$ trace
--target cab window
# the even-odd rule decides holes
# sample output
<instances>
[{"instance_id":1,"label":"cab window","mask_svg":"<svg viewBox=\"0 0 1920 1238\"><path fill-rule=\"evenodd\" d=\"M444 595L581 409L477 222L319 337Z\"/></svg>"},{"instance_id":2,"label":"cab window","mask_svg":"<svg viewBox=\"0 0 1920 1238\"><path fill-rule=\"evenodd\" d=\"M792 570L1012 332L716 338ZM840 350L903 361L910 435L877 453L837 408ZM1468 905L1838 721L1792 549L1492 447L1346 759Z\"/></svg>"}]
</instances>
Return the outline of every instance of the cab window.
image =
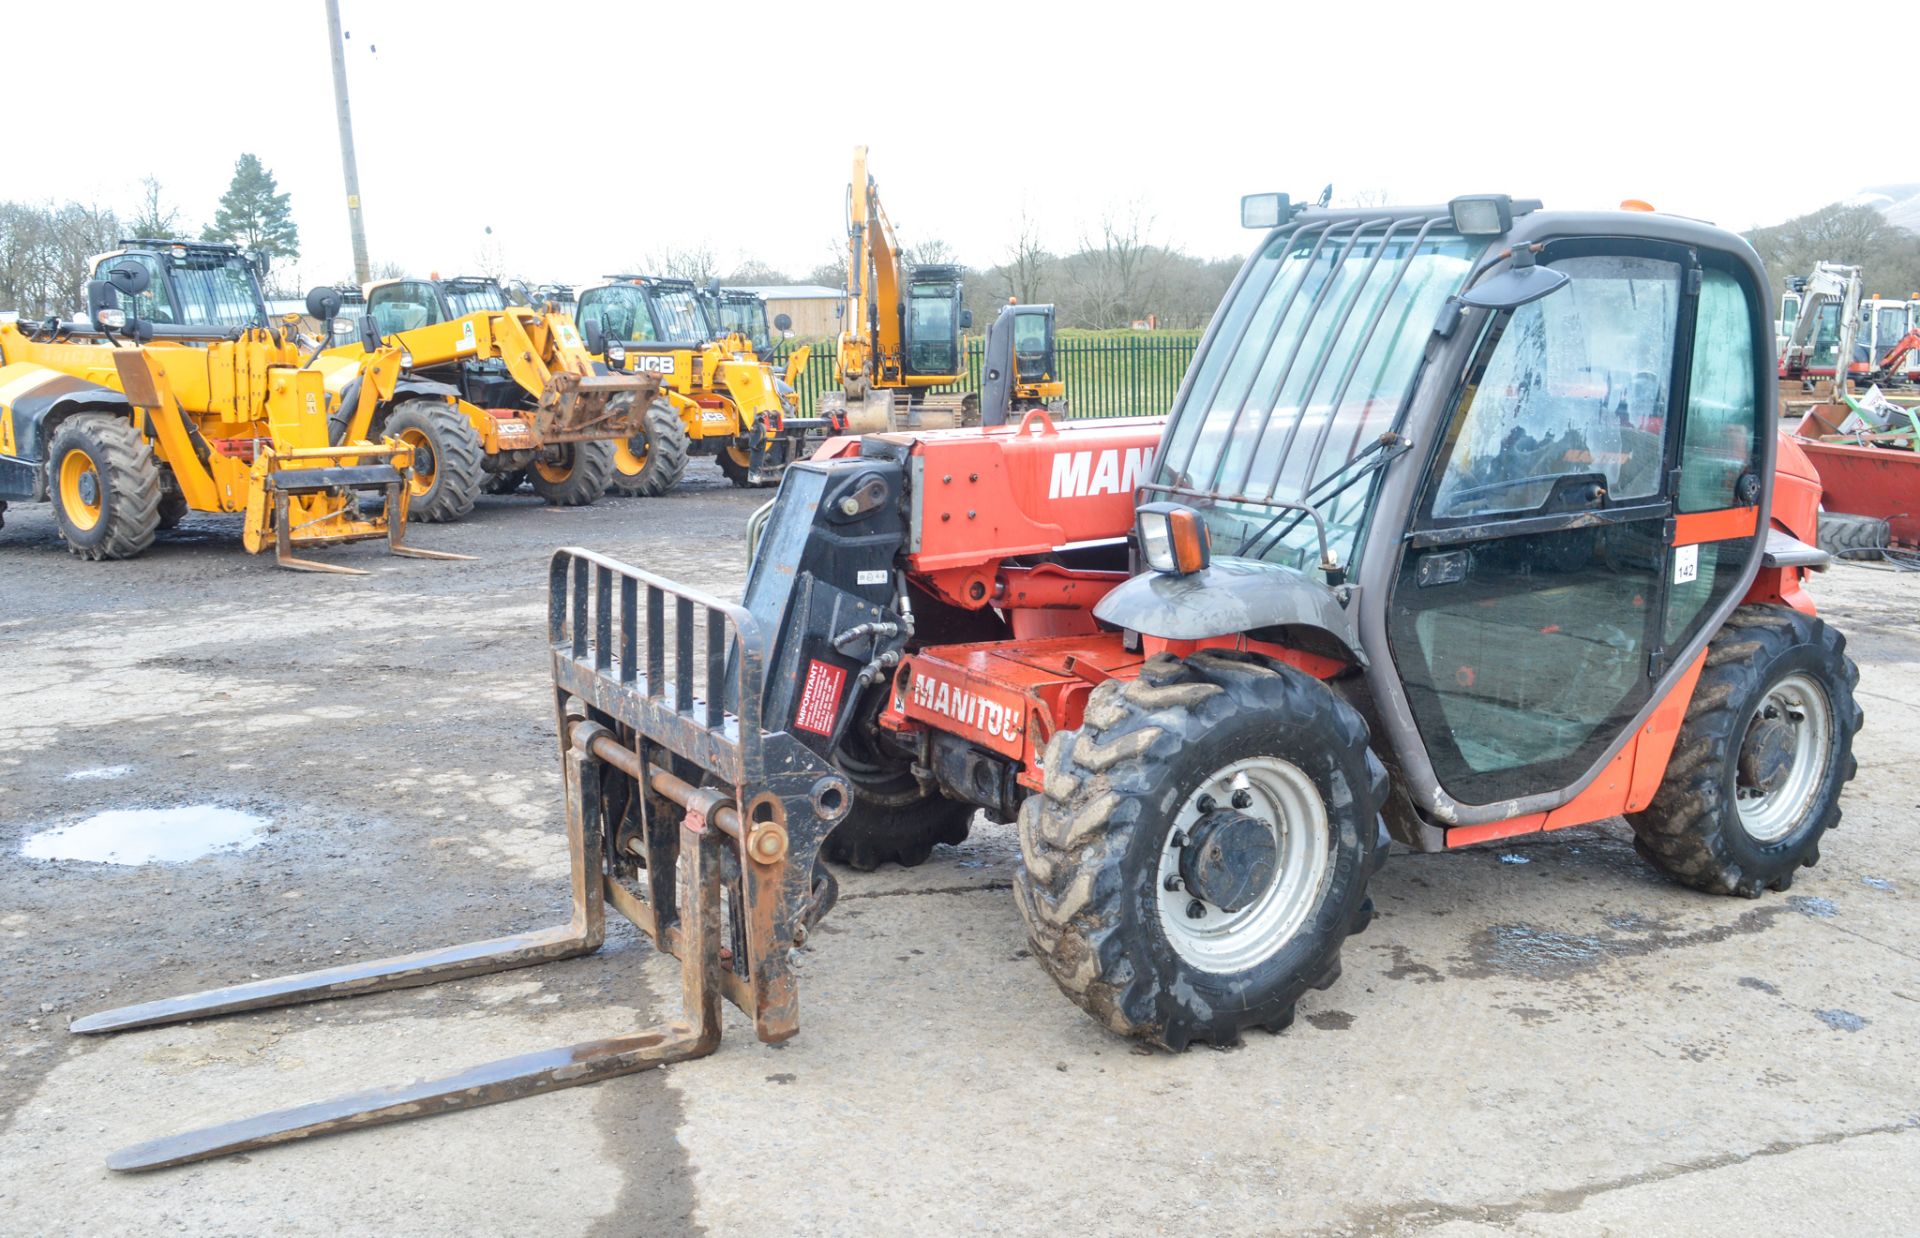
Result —
<instances>
[{"instance_id":1,"label":"cab window","mask_svg":"<svg viewBox=\"0 0 1920 1238\"><path fill-rule=\"evenodd\" d=\"M369 299L369 310L382 334L389 335L414 330L443 321L438 298L432 285L423 281L403 281L374 289Z\"/></svg>"}]
</instances>

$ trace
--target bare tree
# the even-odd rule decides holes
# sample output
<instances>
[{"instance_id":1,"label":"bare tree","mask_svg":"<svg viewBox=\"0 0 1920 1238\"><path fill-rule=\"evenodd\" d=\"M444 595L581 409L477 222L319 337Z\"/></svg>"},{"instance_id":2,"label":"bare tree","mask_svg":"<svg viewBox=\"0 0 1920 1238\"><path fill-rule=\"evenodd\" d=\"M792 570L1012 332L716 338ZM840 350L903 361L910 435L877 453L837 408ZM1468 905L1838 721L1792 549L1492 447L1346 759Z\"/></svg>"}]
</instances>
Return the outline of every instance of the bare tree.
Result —
<instances>
[{"instance_id":1,"label":"bare tree","mask_svg":"<svg viewBox=\"0 0 1920 1238\"><path fill-rule=\"evenodd\" d=\"M1047 278L1056 261L1041 243L1037 223L1023 209L1019 222L1017 234L1010 245L1005 259L998 269L998 273L1006 288L1006 294L1024 303L1044 302Z\"/></svg>"},{"instance_id":2,"label":"bare tree","mask_svg":"<svg viewBox=\"0 0 1920 1238\"><path fill-rule=\"evenodd\" d=\"M182 224L179 210L166 204L161 183L154 175L148 175L142 179L142 193L129 227L135 237L168 239L187 234L192 229Z\"/></svg>"},{"instance_id":3,"label":"bare tree","mask_svg":"<svg viewBox=\"0 0 1920 1238\"><path fill-rule=\"evenodd\" d=\"M925 265L954 264L958 262L957 253L950 244L940 238L930 238L914 244L902 246L902 256L909 265Z\"/></svg>"},{"instance_id":4,"label":"bare tree","mask_svg":"<svg viewBox=\"0 0 1920 1238\"><path fill-rule=\"evenodd\" d=\"M1105 212L1092 234L1083 236L1080 251L1063 262L1063 274L1076 293L1081 324L1096 327L1121 327L1148 315L1172 250L1151 240L1154 221L1137 202Z\"/></svg>"},{"instance_id":5,"label":"bare tree","mask_svg":"<svg viewBox=\"0 0 1920 1238\"><path fill-rule=\"evenodd\" d=\"M641 273L690 280L697 283L704 283L718 274L718 263L712 247L704 243L681 247L669 246L647 253Z\"/></svg>"},{"instance_id":6,"label":"bare tree","mask_svg":"<svg viewBox=\"0 0 1920 1238\"><path fill-rule=\"evenodd\" d=\"M14 309L26 318L78 311L80 287L89 276L88 259L113 247L122 232L120 221L112 212L96 206L69 203L61 206L0 202L0 308Z\"/></svg>"},{"instance_id":7,"label":"bare tree","mask_svg":"<svg viewBox=\"0 0 1920 1238\"><path fill-rule=\"evenodd\" d=\"M766 286L789 284L793 282L789 274L753 257L743 257L731 273L722 277L724 283L737 285Z\"/></svg>"}]
</instances>

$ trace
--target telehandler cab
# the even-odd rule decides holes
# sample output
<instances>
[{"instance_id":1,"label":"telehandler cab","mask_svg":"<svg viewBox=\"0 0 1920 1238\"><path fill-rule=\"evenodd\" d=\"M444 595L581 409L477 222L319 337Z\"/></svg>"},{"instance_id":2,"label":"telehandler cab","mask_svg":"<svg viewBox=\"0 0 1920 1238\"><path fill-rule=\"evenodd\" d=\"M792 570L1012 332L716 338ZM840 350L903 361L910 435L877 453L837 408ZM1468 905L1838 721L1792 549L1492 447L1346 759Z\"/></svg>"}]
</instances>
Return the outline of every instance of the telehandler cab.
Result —
<instances>
[{"instance_id":1,"label":"telehandler cab","mask_svg":"<svg viewBox=\"0 0 1920 1238\"><path fill-rule=\"evenodd\" d=\"M597 368L570 316L511 301L497 281L484 277L379 280L366 286L366 309L380 339L400 349L408 371L394 399L334 417L333 432L340 441L385 433L406 442L416 454L412 501L422 520L449 521L468 514L480 492L512 493L526 480L546 502L568 506L591 504L603 495L616 475L616 455L630 437L646 433L644 414L658 386L651 375L608 374ZM352 357L360 344L341 344L329 351L333 357Z\"/></svg>"},{"instance_id":2,"label":"telehandler cab","mask_svg":"<svg viewBox=\"0 0 1920 1238\"><path fill-rule=\"evenodd\" d=\"M661 390L648 413L649 436L630 441L619 453L616 486L622 493L649 496L665 493L678 483L690 454L711 454L729 481L742 488L772 485L801 448L804 433L825 423L800 419L792 381L806 361L804 352L790 361L784 377L758 355L750 335L717 325L707 314L703 298L692 281L629 274L605 276L608 282L580 293L580 322L589 352L613 370L657 377ZM764 306L760 307L761 331L765 333ZM781 331L791 323L781 314ZM721 295L716 284L708 295Z\"/></svg>"},{"instance_id":3,"label":"telehandler cab","mask_svg":"<svg viewBox=\"0 0 1920 1238\"><path fill-rule=\"evenodd\" d=\"M1264 194L1243 202L1243 219L1265 230L1202 341L1168 418L1054 424L1042 409L1005 428L864 435L788 468L738 606L581 550L559 551L551 566L549 636L566 778L575 918L555 930L130 1007L75 1022L86 1033L470 975L595 949L609 902L681 961L687 1013L664 1027L481 1066L460 1076L305 1106L125 1150L110 1165L143 1169L580 1083L712 1051L725 996L772 1042L798 1029L792 950L833 900L822 845L860 864L915 861L964 834L975 811L1019 825L1015 894L1036 958L1065 994L1113 1031L1171 1049L1287 1027L1302 993L1338 979L1342 942L1370 922L1369 882L1394 842L1429 852L1625 816L1649 861L1697 889L1751 897L1787 887L1837 821L1861 716L1842 636L1815 617L1803 578L1826 561L1812 544L1819 485L1803 456L1777 436L1765 271L1742 238L1704 223L1646 212L1559 213L1493 194L1427 207L1327 210Z\"/></svg>"},{"instance_id":4,"label":"telehandler cab","mask_svg":"<svg viewBox=\"0 0 1920 1238\"><path fill-rule=\"evenodd\" d=\"M141 239L94 259L86 322L25 322L0 326L0 503L51 500L59 533L76 556L91 560L135 558L190 511L244 513L243 542L250 553L273 547L280 565L306 570L365 575L357 569L295 557L295 549L384 537L395 554L432 558L466 558L406 547L411 452L407 444L358 436L329 441L327 368L300 335L299 316L270 321L249 256L229 245ZM404 368L401 350L374 342L350 363L333 362L368 403L391 396ZM308 312L332 330L341 300L332 290L316 288L307 300ZM362 513L359 493L381 493L384 511Z\"/></svg>"}]
</instances>

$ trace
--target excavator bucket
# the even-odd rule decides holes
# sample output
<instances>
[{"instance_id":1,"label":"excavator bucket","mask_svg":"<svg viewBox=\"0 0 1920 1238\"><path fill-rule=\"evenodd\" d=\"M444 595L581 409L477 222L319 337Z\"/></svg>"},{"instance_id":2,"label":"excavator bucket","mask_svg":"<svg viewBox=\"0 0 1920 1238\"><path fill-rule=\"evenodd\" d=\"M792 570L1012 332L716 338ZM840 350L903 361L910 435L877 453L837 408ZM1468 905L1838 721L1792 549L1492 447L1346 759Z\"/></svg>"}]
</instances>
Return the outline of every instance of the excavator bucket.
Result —
<instances>
[{"instance_id":1,"label":"excavator bucket","mask_svg":"<svg viewBox=\"0 0 1920 1238\"><path fill-rule=\"evenodd\" d=\"M719 1045L722 997L752 1017L759 1039L778 1043L798 1031L798 992L790 957L836 896L834 883L816 861L820 843L851 806L851 788L837 770L786 735L760 730L768 647L747 611L583 550L563 549L552 559L548 632L563 763L572 902L570 920L554 928L140 1004L81 1018L70 1026L76 1034L116 1031L414 986L519 968L589 953L601 946L608 904L680 962L684 1008L676 1018L642 1030L492 1062L440 1079L356 1093L134 1145L108 1157L109 1168L131 1172L177 1165L309 1137L510 1100L706 1055Z\"/></svg>"}]
</instances>

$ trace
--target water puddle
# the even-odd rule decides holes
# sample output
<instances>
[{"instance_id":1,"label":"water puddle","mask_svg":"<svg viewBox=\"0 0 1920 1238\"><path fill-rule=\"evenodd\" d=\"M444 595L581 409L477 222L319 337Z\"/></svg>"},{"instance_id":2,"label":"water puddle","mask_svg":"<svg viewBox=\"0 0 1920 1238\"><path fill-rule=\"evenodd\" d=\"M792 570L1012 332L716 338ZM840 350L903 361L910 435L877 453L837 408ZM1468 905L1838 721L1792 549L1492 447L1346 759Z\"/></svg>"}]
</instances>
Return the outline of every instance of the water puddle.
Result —
<instances>
[{"instance_id":1,"label":"water puddle","mask_svg":"<svg viewBox=\"0 0 1920 1238\"><path fill-rule=\"evenodd\" d=\"M267 819L253 814L207 804L164 809L109 810L69 825L48 829L27 837L20 853L31 860L68 860L125 865L186 862L217 852L244 851L260 843Z\"/></svg>"}]
</instances>

